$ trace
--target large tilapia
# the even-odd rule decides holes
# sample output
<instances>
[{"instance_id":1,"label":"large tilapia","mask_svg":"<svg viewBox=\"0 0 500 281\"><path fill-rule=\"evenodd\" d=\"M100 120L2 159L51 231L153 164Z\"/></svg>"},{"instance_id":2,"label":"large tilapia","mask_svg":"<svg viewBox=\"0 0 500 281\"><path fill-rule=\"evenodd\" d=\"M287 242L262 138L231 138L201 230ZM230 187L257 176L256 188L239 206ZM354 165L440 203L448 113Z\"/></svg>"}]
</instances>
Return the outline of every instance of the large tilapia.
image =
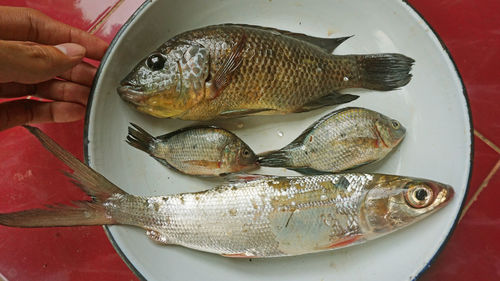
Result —
<instances>
[{"instance_id":1,"label":"large tilapia","mask_svg":"<svg viewBox=\"0 0 500 281\"><path fill-rule=\"evenodd\" d=\"M169 40L137 65L133 71L123 80L118 90L121 97L140 111L158 117L177 118L187 120L208 120L212 119L243 116L251 114L278 114L308 111L324 106L349 102L359 97L354 95L341 95L335 91L347 88L363 88L379 90L390 90L406 85L411 79L409 72L414 61L410 58L400 54L332 55L332 51L347 38L323 39L271 28L246 25L225 24L205 27L180 34Z\"/></svg>"},{"instance_id":2,"label":"large tilapia","mask_svg":"<svg viewBox=\"0 0 500 281\"><path fill-rule=\"evenodd\" d=\"M308 128L304 132L288 145L281 149L261 154L259 162L263 166L284 167L304 173L338 172L354 168L381 160L399 144L405 135L406 129L396 120L374 111L362 108L348 107L333 112L323 117Z\"/></svg>"},{"instance_id":3,"label":"large tilapia","mask_svg":"<svg viewBox=\"0 0 500 281\"><path fill-rule=\"evenodd\" d=\"M158 137L154 137L136 124L131 124L128 130L127 143L147 153L164 165L185 174L203 176L217 176L232 173L251 170L258 167L257 158L255 154L250 147L234 134L224 129L210 126L187 127Z\"/></svg>"},{"instance_id":4,"label":"large tilapia","mask_svg":"<svg viewBox=\"0 0 500 281\"><path fill-rule=\"evenodd\" d=\"M75 202L76 207L58 205L45 210L37 209L11 213L0 214L0 224L18 227L33 227L120 224L132 225L146 229L148 237L165 244L174 244L231 257L269 257L298 255L349 246L379 237L418 221L446 205L453 195L453 190L450 186L427 180L398 176L350 173L344 174L297 177L283 177L261 176L251 180L232 183L202 192L152 197L141 197L128 194L82 163L37 129L28 127L49 150L75 171L71 176L85 192L92 196L93 202Z\"/></svg>"}]
</instances>

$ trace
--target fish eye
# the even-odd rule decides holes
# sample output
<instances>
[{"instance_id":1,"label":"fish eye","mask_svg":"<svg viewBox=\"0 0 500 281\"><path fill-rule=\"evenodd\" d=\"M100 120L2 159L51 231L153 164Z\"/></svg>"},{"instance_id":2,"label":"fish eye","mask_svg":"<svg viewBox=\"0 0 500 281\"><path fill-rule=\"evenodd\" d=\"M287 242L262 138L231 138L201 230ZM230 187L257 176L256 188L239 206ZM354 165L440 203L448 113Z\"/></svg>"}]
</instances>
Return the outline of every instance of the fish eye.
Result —
<instances>
[{"instance_id":1,"label":"fish eye","mask_svg":"<svg viewBox=\"0 0 500 281\"><path fill-rule=\"evenodd\" d=\"M151 70L156 71L161 69L164 67L166 60L161 54L153 54L149 56L146 62L146 64Z\"/></svg>"},{"instance_id":2,"label":"fish eye","mask_svg":"<svg viewBox=\"0 0 500 281\"><path fill-rule=\"evenodd\" d=\"M415 208L423 208L429 206L432 202L434 196L432 188L424 184L418 183L420 184L410 184L407 186L408 188L405 194L405 199L409 205Z\"/></svg>"},{"instance_id":3,"label":"fish eye","mask_svg":"<svg viewBox=\"0 0 500 281\"><path fill-rule=\"evenodd\" d=\"M400 127L400 123L398 121L394 120L393 121L392 119L391 124L394 129L399 129Z\"/></svg>"},{"instance_id":4,"label":"fish eye","mask_svg":"<svg viewBox=\"0 0 500 281\"><path fill-rule=\"evenodd\" d=\"M243 152L243 155L246 157L250 156L250 151L247 149L246 148Z\"/></svg>"}]
</instances>

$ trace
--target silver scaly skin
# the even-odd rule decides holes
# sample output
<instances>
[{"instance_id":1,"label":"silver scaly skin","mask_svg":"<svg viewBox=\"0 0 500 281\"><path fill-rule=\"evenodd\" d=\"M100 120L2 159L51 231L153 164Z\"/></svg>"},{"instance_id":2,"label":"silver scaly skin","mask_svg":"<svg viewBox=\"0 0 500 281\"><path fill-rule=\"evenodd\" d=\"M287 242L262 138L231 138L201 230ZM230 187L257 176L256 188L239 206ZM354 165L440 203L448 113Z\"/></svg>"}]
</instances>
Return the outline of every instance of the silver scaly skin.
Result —
<instances>
[{"instance_id":1,"label":"silver scaly skin","mask_svg":"<svg viewBox=\"0 0 500 281\"><path fill-rule=\"evenodd\" d=\"M128 131L127 141L130 145L147 153L164 165L185 174L201 176L217 176L230 173L245 171L257 168L257 157L250 147L234 134L224 129L210 126L187 127L158 137L154 137L136 124L132 124Z\"/></svg>"},{"instance_id":2,"label":"silver scaly skin","mask_svg":"<svg viewBox=\"0 0 500 281\"><path fill-rule=\"evenodd\" d=\"M441 206L450 196L450 188L433 182L395 176L364 174L339 174L330 175L299 177L272 177L264 176L252 181L234 183L197 193L187 193L169 196L151 197L139 197L131 195L116 195L109 198L104 204L109 215L115 219L117 223L138 226L148 230L147 233L150 238L165 244L175 244L203 251L234 257L271 257L297 255L321 251L355 244L378 237L398 229L422 218ZM436 189L435 200L426 208L418 210L406 204L405 193L408 186L415 183L430 189Z\"/></svg>"},{"instance_id":3,"label":"silver scaly skin","mask_svg":"<svg viewBox=\"0 0 500 281\"><path fill-rule=\"evenodd\" d=\"M338 172L354 168L381 160L399 144L405 136L406 130L398 121L371 110L355 107L348 107L333 112L323 117L307 129L291 143L282 149L261 154L259 161L262 166L283 167L311 173L318 172Z\"/></svg>"},{"instance_id":4,"label":"silver scaly skin","mask_svg":"<svg viewBox=\"0 0 500 281\"><path fill-rule=\"evenodd\" d=\"M429 215L446 205L453 196L453 189L449 186L428 180L397 176L353 173L297 177L253 176L202 192L152 197L141 197L128 194L71 155L36 128L27 127L42 143L46 148L74 170L71 177L78 182L78 186L93 197L93 201L75 202L74 206L57 205L47 209L35 209L12 213L0 214L0 225L23 227L71 226L78 225L121 224L137 226L145 229L150 238L165 244L176 244L202 251L220 254L229 257L272 257L297 255L344 247L379 237L409 225Z\"/></svg>"}]
</instances>

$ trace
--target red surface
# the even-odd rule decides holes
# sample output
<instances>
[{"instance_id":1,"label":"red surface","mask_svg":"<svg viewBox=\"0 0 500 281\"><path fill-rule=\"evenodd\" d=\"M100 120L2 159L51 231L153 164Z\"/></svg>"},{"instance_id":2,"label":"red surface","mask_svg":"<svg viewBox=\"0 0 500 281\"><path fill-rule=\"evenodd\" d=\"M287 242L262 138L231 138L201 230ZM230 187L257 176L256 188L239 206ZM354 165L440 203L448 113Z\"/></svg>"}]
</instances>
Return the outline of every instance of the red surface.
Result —
<instances>
[{"instance_id":1,"label":"red surface","mask_svg":"<svg viewBox=\"0 0 500 281\"><path fill-rule=\"evenodd\" d=\"M500 278L500 245L498 241L500 226L500 188L500 172L491 169L500 165L500 150L493 149L486 141L500 146L500 108L495 105L500 103L500 51L500 19L497 15L500 5L497 0L472 0L452 1L415 0L410 2L439 34L451 53L464 79L471 104L475 129L487 139L475 138L474 167L468 199L475 199L440 256L427 272L420 279L425 281L438 280L496 280ZM101 227L87 227L36 229L20 229L0 227L0 272L10 281L23 280L137 280L113 249ZM0 185L3 191L0 200L0 211L5 212L36 207L55 202L65 202L86 198L83 194L69 183L66 178L55 171L66 168L50 154L41 151L38 142L20 127L0 132ZM0 5L26 6L36 8L61 21L94 33L108 41L112 40L118 29L140 4L141 0L34 0L30 1L0 0ZM67 124L40 125L45 132L78 157L82 158L82 142L83 122Z\"/></svg>"}]
</instances>

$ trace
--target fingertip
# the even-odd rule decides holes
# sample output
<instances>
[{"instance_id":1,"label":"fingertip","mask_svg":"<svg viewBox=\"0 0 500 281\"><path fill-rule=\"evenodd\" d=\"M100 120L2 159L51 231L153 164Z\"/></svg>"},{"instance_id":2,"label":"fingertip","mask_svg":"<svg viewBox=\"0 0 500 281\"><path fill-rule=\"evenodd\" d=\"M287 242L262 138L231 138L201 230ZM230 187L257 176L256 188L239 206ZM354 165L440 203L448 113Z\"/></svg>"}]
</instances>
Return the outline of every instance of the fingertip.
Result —
<instances>
[{"instance_id":1,"label":"fingertip","mask_svg":"<svg viewBox=\"0 0 500 281\"><path fill-rule=\"evenodd\" d=\"M86 53L86 48L78 44L74 43L63 43L65 44L60 44L55 46L53 46L62 52L62 53L71 58L78 58L80 59L84 57Z\"/></svg>"}]
</instances>

